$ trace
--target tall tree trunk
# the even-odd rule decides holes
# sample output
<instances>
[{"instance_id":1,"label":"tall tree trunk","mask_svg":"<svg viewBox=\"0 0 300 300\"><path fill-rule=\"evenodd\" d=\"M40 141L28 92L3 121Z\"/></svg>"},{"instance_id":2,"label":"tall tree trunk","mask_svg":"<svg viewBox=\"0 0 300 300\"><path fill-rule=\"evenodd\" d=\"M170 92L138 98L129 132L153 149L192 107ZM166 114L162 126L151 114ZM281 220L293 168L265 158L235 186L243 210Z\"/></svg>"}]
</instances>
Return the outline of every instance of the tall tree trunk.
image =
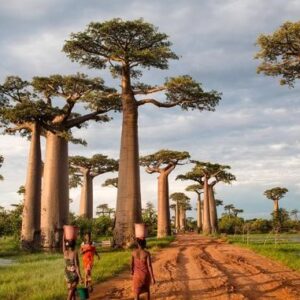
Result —
<instances>
[{"instance_id":1,"label":"tall tree trunk","mask_svg":"<svg viewBox=\"0 0 300 300\"><path fill-rule=\"evenodd\" d=\"M218 232L218 228L217 211L216 204L214 195L214 191L213 186L208 185L209 195L209 209L210 215L211 229L212 233L216 233Z\"/></svg>"},{"instance_id":2,"label":"tall tree trunk","mask_svg":"<svg viewBox=\"0 0 300 300\"><path fill-rule=\"evenodd\" d=\"M179 220L180 224L180 228L183 232L185 229L185 208L184 210L183 206L180 206L179 211L180 209L180 220L179 218L180 222Z\"/></svg>"},{"instance_id":3,"label":"tall tree trunk","mask_svg":"<svg viewBox=\"0 0 300 300\"><path fill-rule=\"evenodd\" d=\"M142 222L141 207L140 182L139 157L138 134L138 109L132 90L131 90L129 69L123 66L122 83L122 100L123 116L121 140L120 153L118 184L117 204L116 207L116 221L114 231L114 240L116 245L124 247L130 246L134 241L134 224Z\"/></svg>"},{"instance_id":4,"label":"tall tree trunk","mask_svg":"<svg viewBox=\"0 0 300 300\"><path fill-rule=\"evenodd\" d=\"M40 142L40 128L38 124L33 124L32 127L30 148L28 162L25 190L24 205L22 219L21 242L21 247L24 249L33 249L39 247L40 239L41 198L41 189L42 167L41 149Z\"/></svg>"},{"instance_id":5,"label":"tall tree trunk","mask_svg":"<svg viewBox=\"0 0 300 300\"><path fill-rule=\"evenodd\" d=\"M180 230L180 211L178 202L176 202L175 216L175 220L176 232L178 233Z\"/></svg>"},{"instance_id":6,"label":"tall tree trunk","mask_svg":"<svg viewBox=\"0 0 300 300\"><path fill-rule=\"evenodd\" d=\"M206 234L211 234L211 224L210 218L209 199L209 195L208 184L208 180L206 177L204 180L204 191L203 210L203 233Z\"/></svg>"},{"instance_id":7,"label":"tall tree trunk","mask_svg":"<svg viewBox=\"0 0 300 300\"><path fill-rule=\"evenodd\" d=\"M68 141L48 131L46 139L46 155L45 159L44 172L42 196L41 221L41 230L42 246L45 248L57 248L61 247L63 225L68 224L69 206L69 193L68 170Z\"/></svg>"},{"instance_id":8,"label":"tall tree trunk","mask_svg":"<svg viewBox=\"0 0 300 300\"><path fill-rule=\"evenodd\" d=\"M93 177L90 175L88 171L83 174L83 184L81 190L80 207L80 211L79 215L86 218L91 219L93 218Z\"/></svg>"},{"instance_id":9,"label":"tall tree trunk","mask_svg":"<svg viewBox=\"0 0 300 300\"><path fill-rule=\"evenodd\" d=\"M197 193L197 224L198 232L201 232L202 228L202 217L201 200L201 194L199 193Z\"/></svg>"},{"instance_id":10,"label":"tall tree trunk","mask_svg":"<svg viewBox=\"0 0 300 300\"><path fill-rule=\"evenodd\" d=\"M160 238L165 237L171 234L170 221L169 199L168 175L168 174L162 171L159 176L158 179L158 220L157 237Z\"/></svg>"},{"instance_id":11,"label":"tall tree trunk","mask_svg":"<svg viewBox=\"0 0 300 300\"><path fill-rule=\"evenodd\" d=\"M278 199L274 199L276 200L273 200L274 206L274 213L277 214L278 214L279 208L279 203Z\"/></svg>"}]
</instances>

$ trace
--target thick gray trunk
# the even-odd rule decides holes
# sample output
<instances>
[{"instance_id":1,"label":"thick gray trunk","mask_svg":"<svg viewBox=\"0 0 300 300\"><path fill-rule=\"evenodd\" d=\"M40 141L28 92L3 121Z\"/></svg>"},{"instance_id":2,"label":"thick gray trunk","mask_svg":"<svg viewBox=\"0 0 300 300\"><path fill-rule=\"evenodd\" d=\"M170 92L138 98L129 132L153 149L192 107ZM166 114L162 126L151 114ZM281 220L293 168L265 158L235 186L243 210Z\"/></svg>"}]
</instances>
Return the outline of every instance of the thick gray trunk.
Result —
<instances>
[{"instance_id":1,"label":"thick gray trunk","mask_svg":"<svg viewBox=\"0 0 300 300\"><path fill-rule=\"evenodd\" d=\"M127 95L122 95L123 111L123 119L121 140L120 153L118 184L118 189L116 211L116 218L114 232L114 241L117 246L126 247L130 246L134 241L134 224L142 222L141 207L140 182L139 157L138 136L138 110L133 96Z\"/></svg>"},{"instance_id":2,"label":"thick gray trunk","mask_svg":"<svg viewBox=\"0 0 300 300\"><path fill-rule=\"evenodd\" d=\"M209 199L209 194L207 178L205 178L204 183L204 191L203 210L203 233L206 234L211 234L211 223L210 218Z\"/></svg>"},{"instance_id":3,"label":"thick gray trunk","mask_svg":"<svg viewBox=\"0 0 300 300\"><path fill-rule=\"evenodd\" d=\"M93 219L93 178L88 172L83 174L83 184L81 189L80 208L80 214L78 215L85 217L89 219Z\"/></svg>"},{"instance_id":4,"label":"thick gray trunk","mask_svg":"<svg viewBox=\"0 0 300 300\"><path fill-rule=\"evenodd\" d=\"M183 232L185 229L185 210L181 205L180 208L180 218L179 220L180 224L180 228Z\"/></svg>"},{"instance_id":5,"label":"thick gray trunk","mask_svg":"<svg viewBox=\"0 0 300 300\"><path fill-rule=\"evenodd\" d=\"M171 234L170 221L169 199L168 177L168 175L162 172L159 176L158 179L158 222L157 237L160 238L165 237Z\"/></svg>"},{"instance_id":6,"label":"thick gray trunk","mask_svg":"<svg viewBox=\"0 0 300 300\"><path fill-rule=\"evenodd\" d=\"M209 194L209 209L210 215L211 229L212 233L216 233L218 232L218 228L217 211L216 204L214 195L214 191L212 186L208 186Z\"/></svg>"},{"instance_id":7,"label":"thick gray trunk","mask_svg":"<svg viewBox=\"0 0 300 300\"><path fill-rule=\"evenodd\" d=\"M68 158L68 141L52 133L48 132L46 139L46 155L45 159L44 172L42 196L41 223L41 230L42 246L45 248L57 248L61 247L63 225L68 224L69 206Z\"/></svg>"},{"instance_id":8,"label":"thick gray trunk","mask_svg":"<svg viewBox=\"0 0 300 300\"><path fill-rule=\"evenodd\" d=\"M40 239L41 195L42 162L41 156L40 137L40 129L37 124L33 124L31 135L30 151L29 152L27 172L25 188L24 207L22 217L21 243L22 249L33 249L39 247Z\"/></svg>"},{"instance_id":9,"label":"thick gray trunk","mask_svg":"<svg viewBox=\"0 0 300 300\"><path fill-rule=\"evenodd\" d=\"M197 223L198 231L199 233L202 229L202 217L201 200L201 194L199 193L197 193Z\"/></svg>"}]
</instances>

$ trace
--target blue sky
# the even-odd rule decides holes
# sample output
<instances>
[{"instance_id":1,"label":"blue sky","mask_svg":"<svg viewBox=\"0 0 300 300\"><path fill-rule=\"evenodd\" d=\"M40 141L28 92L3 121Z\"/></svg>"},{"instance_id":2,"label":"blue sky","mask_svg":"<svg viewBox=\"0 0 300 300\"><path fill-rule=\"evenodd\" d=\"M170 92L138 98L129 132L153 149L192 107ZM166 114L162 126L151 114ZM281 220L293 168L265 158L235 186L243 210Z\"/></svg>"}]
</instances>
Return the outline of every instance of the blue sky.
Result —
<instances>
[{"instance_id":1,"label":"blue sky","mask_svg":"<svg viewBox=\"0 0 300 300\"><path fill-rule=\"evenodd\" d=\"M270 33L286 21L298 21L300 14L300 2L290 0L282 1L276 0L264 1L258 0L148 1L91 0L87 1L72 0L22 0L0 1L0 82L8 75L18 75L28 80L35 75L66 74L84 72L90 75L103 77L108 85L119 86L107 71L90 70L70 61L61 50L64 42L71 32L82 31L90 21L103 21L118 17L125 19L143 18L157 26L159 30L168 34L173 44L173 49L182 59L170 63L169 70L162 71L152 70L144 72L143 81L152 84L160 84L165 77L188 74L203 84L204 90L214 89L224 94L216 112L188 113L177 109L165 110L149 106L141 108L139 117L140 153L145 155L164 148L189 151L193 159L229 164L238 181L228 187L220 183L216 188L217 196L226 204L233 203L236 207L244 209L244 218L268 217L272 209L272 203L263 197L263 191L274 186L286 186L290 191L279 204L289 210L300 207L300 160L299 87L291 88L279 86L278 79L256 74L256 68L259 62L253 58L258 49L254 43L259 33ZM16 192L25 181L28 142L18 136L0 136L0 153L4 155L5 161L0 173L6 178L0 184L0 205L7 206L20 200ZM120 117L116 115L113 121L106 125L90 124L88 128L75 134L88 140L88 147L70 146L70 154L91 156L101 152L117 159L119 152L120 128ZM115 206L116 192L113 188L104 188L100 185L107 178L115 175L110 174L97 177L94 184L95 194L95 207L102 202ZM141 169L142 202L151 201L156 204L157 176L147 174ZM186 183L174 181L177 175L188 170L193 166L179 166L170 176L170 192L184 191ZM80 190L71 190L72 210L77 212ZM196 196L189 194L194 205Z\"/></svg>"}]
</instances>

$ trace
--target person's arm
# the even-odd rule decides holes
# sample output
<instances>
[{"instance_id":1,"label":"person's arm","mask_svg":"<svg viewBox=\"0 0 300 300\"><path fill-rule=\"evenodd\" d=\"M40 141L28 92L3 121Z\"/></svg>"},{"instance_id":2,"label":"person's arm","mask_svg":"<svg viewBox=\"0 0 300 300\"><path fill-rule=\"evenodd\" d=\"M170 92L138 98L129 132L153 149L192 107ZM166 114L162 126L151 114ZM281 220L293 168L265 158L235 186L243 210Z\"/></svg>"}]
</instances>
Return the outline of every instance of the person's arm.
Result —
<instances>
[{"instance_id":1,"label":"person's arm","mask_svg":"<svg viewBox=\"0 0 300 300\"><path fill-rule=\"evenodd\" d=\"M79 259L77 251L76 250L75 255L76 271L80 281L82 282L82 278L80 270L80 266Z\"/></svg>"},{"instance_id":2,"label":"person's arm","mask_svg":"<svg viewBox=\"0 0 300 300\"><path fill-rule=\"evenodd\" d=\"M154 277L152 265L151 258L151 256L149 252L147 256L147 261L148 269L150 273L152 280L153 284L155 284L155 282L156 282Z\"/></svg>"}]
</instances>

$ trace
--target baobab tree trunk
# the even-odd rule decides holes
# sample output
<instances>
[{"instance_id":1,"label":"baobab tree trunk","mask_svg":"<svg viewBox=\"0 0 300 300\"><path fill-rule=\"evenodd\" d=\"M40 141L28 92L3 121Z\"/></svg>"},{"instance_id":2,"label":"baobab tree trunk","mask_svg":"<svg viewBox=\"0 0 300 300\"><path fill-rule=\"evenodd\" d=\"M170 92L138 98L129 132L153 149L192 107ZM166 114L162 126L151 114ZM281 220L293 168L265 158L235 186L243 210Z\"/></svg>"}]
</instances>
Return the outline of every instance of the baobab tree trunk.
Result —
<instances>
[{"instance_id":1,"label":"baobab tree trunk","mask_svg":"<svg viewBox=\"0 0 300 300\"><path fill-rule=\"evenodd\" d=\"M68 142L67 140L48 131L46 138L46 155L45 159L44 172L42 196L41 219L41 230L42 246L45 248L58 248L61 246L63 226L68 223L69 205L69 193L68 170Z\"/></svg>"},{"instance_id":2,"label":"baobab tree trunk","mask_svg":"<svg viewBox=\"0 0 300 300\"><path fill-rule=\"evenodd\" d=\"M114 231L114 241L117 246L126 247L131 245L134 240L134 223L139 223L142 221L141 208L140 181L139 158L138 133L138 108L132 90L131 90L129 69L124 66L122 72L122 98L123 116L119 164L118 189L116 211L116 219Z\"/></svg>"},{"instance_id":3,"label":"baobab tree trunk","mask_svg":"<svg viewBox=\"0 0 300 300\"><path fill-rule=\"evenodd\" d=\"M274 206L274 213L277 214L278 214L279 208L279 203L278 199L274 199L276 200L273 200Z\"/></svg>"},{"instance_id":4,"label":"baobab tree trunk","mask_svg":"<svg viewBox=\"0 0 300 300\"><path fill-rule=\"evenodd\" d=\"M199 233L202 229L202 217L201 200L201 194L199 193L197 193L197 225L198 231Z\"/></svg>"},{"instance_id":5,"label":"baobab tree trunk","mask_svg":"<svg viewBox=\"0 0 300 300\"><path fill-rule=\"evenodd\" d=\"M175 217L175 222L176 232L178 233L180 230L180 211L178 202L176 202Z\"/></svg>"},{"instance_id":6,"label":"baobab tree trunk","mask_svg":"<svg viewBox=\"0 0 300 300\"><path fill-rule=\"evenodd\" d=\"M93 177L87 172L86 171L83 175L83 183L81 191L80 206L80 211L79 215L86 218L91 219L93 218Z\"/></svg>"},{"instance_id":7,"label":"baobab tree trunk","mask_svg":"<svg viewBox=\"0 0 300 300\"><path fill-rule=\"evenodd\" d=\"M204 191L203 210L203 233L206 234L210 234L211 232L211 226L210 215L209 200L209 196L208 181L206 177L204 180Z\"/></svg>"},{"instance_id":8,"label":"baobab tree trunk","mask_svg":"<svg viewBox=\"0 0 300 300\"><path fill-rule=\"evenodd\" d=\"M41 189L42 167L41 151L40 140L40 128L38 124L33 124L31 132L31 140L30 147L26 180L25 189L24 205L22 217L21 244L22 249L33 249L39 247L40 239L41 196Z\"/></svg>"},{"instance_id":9,"label":"baobab tree trunk","mask_svg":"<svg viewBox=\"0 0 300 300\"><path fill-rule=\"evenodd\" d=\"M158 178L158 220L157 237L160 238L165 237L171 234L170 221L169 199L168 175L163 172L161 172Z\"/></svg>"},{"instance_id":10,"label":"baobab tree trunk","mask_svg":"<svg viewBox=\"0 0 300 300\"><path fill-rule=\"evenodd\" d=\"M216 233L218 232L218 228L217 211L216 204L214 195L214 191L213 186L208 185L209 197L209 210L210 214L211 230L212 233Z\"/></svg>"},{"instance_id":11,"label":"baobab tree trunk","mask_svg":"<svg viewBox=\"0 0 300 300\"><path fill-rule=\"evenodd\" d=\"M180 225L180 229L183 231L185 231L185 210L183 206L180 206L179 211L180 209L180 217L179 221Z\"/></svg>"}]
</instances>

